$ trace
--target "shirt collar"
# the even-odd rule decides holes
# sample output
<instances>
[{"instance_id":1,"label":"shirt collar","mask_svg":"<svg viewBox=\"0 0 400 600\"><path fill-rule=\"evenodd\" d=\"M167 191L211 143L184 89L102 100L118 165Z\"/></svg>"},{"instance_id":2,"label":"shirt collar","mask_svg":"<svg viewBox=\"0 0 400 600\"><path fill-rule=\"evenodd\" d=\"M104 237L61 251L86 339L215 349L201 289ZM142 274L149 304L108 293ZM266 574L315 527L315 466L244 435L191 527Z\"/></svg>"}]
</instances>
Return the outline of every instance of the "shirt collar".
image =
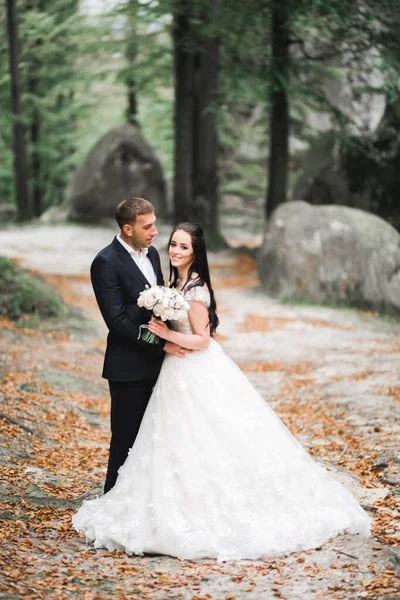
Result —
<instances>
[{"instance_id":1,"label":"shirt collar","mask_svg":"<svg viewBox=\"0 0 400 600\"><path fill-rule=\"evenodd\" d=\"M140 254L129 245L121 238L120 234L119 233L116 237L121 244L131 255L136 257L139 258L146 257L148 253L148 248L142 248Z\"/></svg>"}]
</instances>

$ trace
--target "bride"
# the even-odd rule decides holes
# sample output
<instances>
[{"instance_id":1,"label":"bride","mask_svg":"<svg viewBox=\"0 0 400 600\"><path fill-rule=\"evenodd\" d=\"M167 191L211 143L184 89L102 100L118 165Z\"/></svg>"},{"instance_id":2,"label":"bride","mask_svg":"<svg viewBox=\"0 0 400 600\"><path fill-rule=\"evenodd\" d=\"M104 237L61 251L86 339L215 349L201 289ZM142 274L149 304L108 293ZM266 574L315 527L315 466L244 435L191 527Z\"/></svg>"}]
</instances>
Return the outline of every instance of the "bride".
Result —
<instances>
[{"instance_id":1,"label":"bride","mask_svg":"<svg viewBox=\"0 0 400 600\"><path fill-rule=\"evenodd\" d=\"M171 285L177 286L191 306L184 319L170 323L174 330L153 319L148 326L153 333L192 351L183 359L170 355L166 355L134 445L120 470L115 487L103 496L85 502L73 518L73 525L95 546L135 554L150 553L171 555L183 559L216 558L220 560L269 557L315 548L341 532L369 536L371 520L350 493L311 457L292 436L277 416L250 384L246 377L213 338L218 322L215 299L210 280L204 237L200 226L183 222L173 230L169 243Z\"/></svg>"}]
</instances>

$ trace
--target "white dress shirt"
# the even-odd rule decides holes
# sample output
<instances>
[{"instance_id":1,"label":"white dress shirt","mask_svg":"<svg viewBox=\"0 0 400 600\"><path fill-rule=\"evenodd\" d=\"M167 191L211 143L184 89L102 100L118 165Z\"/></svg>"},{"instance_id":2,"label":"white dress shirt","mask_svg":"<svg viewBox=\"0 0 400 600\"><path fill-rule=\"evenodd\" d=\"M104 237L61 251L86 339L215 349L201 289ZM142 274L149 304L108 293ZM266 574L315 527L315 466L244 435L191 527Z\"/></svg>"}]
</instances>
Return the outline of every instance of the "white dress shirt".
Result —
<instances>
[{"instance_id":1,"label":"white dress shirt","mask_svg":"<svg viewBox=\"0 0 400 600\"><path fill-rule=\"evenodd\" d=\"M123 247L127 250L138 267L149 282L151 286L157 286L157 280L152 263L151 262L147 255L148 253L148 248L142 248L140 252L136 251L123 240L121 238L119 233L116 237Z\"/></svg>"}]
</instances>

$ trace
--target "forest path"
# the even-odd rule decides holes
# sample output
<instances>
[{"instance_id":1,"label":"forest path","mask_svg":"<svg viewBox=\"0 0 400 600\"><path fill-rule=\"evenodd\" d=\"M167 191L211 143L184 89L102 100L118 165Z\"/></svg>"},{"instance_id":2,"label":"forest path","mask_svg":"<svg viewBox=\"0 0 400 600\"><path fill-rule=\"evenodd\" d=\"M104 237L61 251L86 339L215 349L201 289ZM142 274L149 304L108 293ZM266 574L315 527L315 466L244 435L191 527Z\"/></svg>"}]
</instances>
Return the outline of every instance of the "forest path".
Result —
<instances>
[{"instance_id":1,"label":"forest path","mask_svg":"<svg viewBox=\"0 0 400 600\"><path fill-rule=\"evenodd\" d=\"M0 231L0 254L41 275L59 290L68 303L79 308L83 315L39 329L29 326L21 329L3 318L0 322L0 501L1 534L2 538L0 598L166 599L201 600L331 598L399 598L399 506L400 463L399 459L400 323L361 311L283 304L266 297L260 289L254 262L249 256L232 251L209 254L221 321L219 341L297 438L316 459L328 467L355 494L374 520L373 536L367 540L345 535L326 543L322 548L273 561L238 561L220 564L212 560L179 561L170 557L129 557L91 548L71 529L70 518L88 491L100 493L107 458L109 401L105 382L100 378L106 332L93 297L88 274L90 263L97 251L109 243L116 231L112 226L92 229L71 225L53 226L31 225ZM156 245L162 254L170 227L162 224Z\"/></svg>"}]
</instances>

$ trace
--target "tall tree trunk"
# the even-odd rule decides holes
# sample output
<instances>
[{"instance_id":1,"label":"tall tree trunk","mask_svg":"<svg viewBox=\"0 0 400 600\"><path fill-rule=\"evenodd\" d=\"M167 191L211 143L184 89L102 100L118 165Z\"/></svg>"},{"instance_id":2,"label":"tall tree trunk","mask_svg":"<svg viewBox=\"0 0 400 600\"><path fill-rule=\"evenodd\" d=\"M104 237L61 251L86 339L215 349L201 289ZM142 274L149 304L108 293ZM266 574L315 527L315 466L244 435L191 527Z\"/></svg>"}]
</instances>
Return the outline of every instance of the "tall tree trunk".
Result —
<instances>
[{"instance_id":1,"label":"tall tree trunk","mask_svg":"<svg viewBox=\"0 0 400 600\"><path fill-rule=\"evenodd\" d=\"M41 158L38 146L40 142L40 114L38 110L34 109L31 119L30 132L30 137L32 146L31 163L32 193L33 215L38 217L43 213L42 200L41 162Z\"/></svg>"},{"instance_id":2,"label":"tall tree trunk","mask_svg":"<svg viewBox=\"0 0 400 600\"><path fill-rule=\"evenodd\" d=\"M36 38L34 48L31 59L26 60L26 68L27 74L26 83L27 91L32 99L30 111L30 121L27 133L29 138L31 149L28 155L28 168L30 183L30 191L33 215L38 218L43 212L42 192L43 188L42 182L41 155L39 147L41 134L41 114L36 102L37 97L40 96L40 79L41 63L40 52L42 44L42 39ZM45 4L44 0L27 0L25 7L26 11L40 10L41 11L45 10Z\"/></svg>"},{"instance_id":3,"label":"tall tree trunk","mask_svg":"<svg viewBox=\"0 0 400 600\"><path fill-rule=\"evenodd\" d=\"M133 125L138 126L138 122L137 113L138 111L135 84L133 77L129 77L126 82L128 90L128 96L127 117L127 121Z\"/></svg>"},{"instance_id":4,"label":"tall tree trunk","mask_svg":"<svg viewBox=\"0 0 400 600\"><path fill-rule=\"evenodd\" d=\"M289 0L274 0L272 7L272 74L273 80L270 98L270 146L268 174L269 178L266 201L266 214L267 220L275 208L287 199L288 158L289 154L289 106L287 92L287 85L289 73Z\"/></svg>"},{"instance_id":5,"label":"tall tree trunk","mask_svg":"<svg viewBox=\"0 0 400 600\"><path fill-rule=\"evenodd\" d=\"M14 168L15 192L18 220L25 220L31 218L31 213L28 194L26 150L25 145L25 132L23 124L21 120L21 90L18 64L19 60L18 28L17 23L16 0L6 0L7 18L9 49L9 64L11 84L11 106L13 118L13 146Z\"/></svg>"},{"instance_id":6,"label":"tall tree trunk","mask_svg":"<svg viewBox=\"0 0 400 600\"><path fill-rule=\"evenodd\" d=\"M196 218L209 233L218 233L218 214L219 200L217 154L218 146L216 120L216 112L218 79L219 43L217 39L207 39L201 45L202 51L197 57L196 61L197 65L195 81L195 91L194 131L195 139L193 177L194 209Z\"/></svg>"},{"instance_id":7,"label":"tall tree trunk","mask_svg":"<svg viewBox=\"0 0 400 600\"><path fill-rule=\"evenodd\" d=\"M134 125L138 126L138 109L134 71L137 53L137 34L136 30L137 8L137 0L129 0L127 4L126 12L127 20L127 42L125 56L129 72L126 78L127 94L127 108L126 113L128 122Z\"/></svg>"},{"instance_id":8,"label":"tall tree trunk","mask_svg":"<svg viewBox=\"0 0 400 600\"><path fill-rule=\"evenodd\" d=\"M174 217L176 222L193 220L193 206L192 202L193 196L192 180L193 174L193 149L194 145L193 130L193 120L194 100L193 96L194 54L188 50L185 43L189 35L190 24L188 11L189 1L181 0L178 4L174 20L173 34L174 44L175 99L175 114L174 118L175 140L174 173Z\"/></svg>"}]
</instances>

